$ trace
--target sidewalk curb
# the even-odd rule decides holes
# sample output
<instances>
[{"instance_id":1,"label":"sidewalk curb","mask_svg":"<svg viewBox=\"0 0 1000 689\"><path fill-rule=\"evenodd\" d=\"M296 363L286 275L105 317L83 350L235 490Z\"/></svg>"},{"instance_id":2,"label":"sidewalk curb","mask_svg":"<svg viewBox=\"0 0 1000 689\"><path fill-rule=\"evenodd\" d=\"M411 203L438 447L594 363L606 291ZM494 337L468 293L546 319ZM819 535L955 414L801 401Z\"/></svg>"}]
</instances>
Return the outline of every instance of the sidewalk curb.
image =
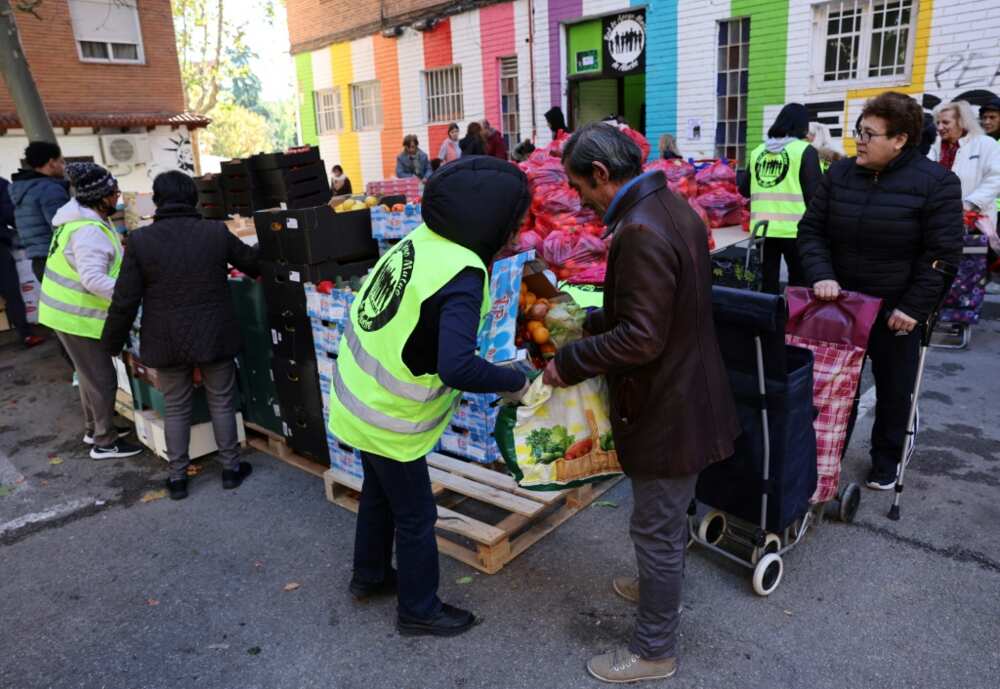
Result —
<instances>
[{"instance_id":1,"label":"sidewalk curb","mask_svg":"<svg viewBox=\"0 0 1000 689\"><path fill-rule=\"evenodd\" d=\"M28 514L0 525L0 545L6 545L12 543L28 533L83 515L93 513L105 507L109 502L91 497L72 500L42 511Z\"/></svg>"}]
</instances>

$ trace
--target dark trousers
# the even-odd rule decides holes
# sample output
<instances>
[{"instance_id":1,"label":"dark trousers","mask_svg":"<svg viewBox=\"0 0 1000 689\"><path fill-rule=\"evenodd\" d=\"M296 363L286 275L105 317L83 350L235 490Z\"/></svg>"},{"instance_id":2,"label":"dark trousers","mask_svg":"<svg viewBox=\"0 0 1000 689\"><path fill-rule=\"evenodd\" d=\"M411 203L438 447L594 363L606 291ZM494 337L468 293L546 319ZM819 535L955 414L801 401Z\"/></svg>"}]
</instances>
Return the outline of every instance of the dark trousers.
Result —
<instances>
[{"instance_id":1,"label":"dark trousers","mask_svg":"<svg viewBox=\"0 0 1000 689\"><path fill-rule=\"evenodd\" d=\"M632 479L634 505L630 523L630 534L634 544L639 576L639 602L634 632L630 644L630 651L647 660L659 660L677 656L677 634L688 532L687 508L694 497L697 474L673 479Z\"/></svg>"},{"instance_id":2,"label":"dark trousers","mask_svg":"<svg viewBox=\"0 0 1000 689\"><path fill-rule=\"evenodd\" d=\"M31 259L32 266L32 270L39 284L39 289L42 283L47 259L44 257L36 257ZM64 359L75 372L76 367L72 359L68 353L60 338L59 344L60 352Z\"/></svg>"},{"instance_id":3,"label":"dark trousers","mask_svg":"<svg viewBox=\"0 0 1000 689\"><path fill-rule=\"evenodd\" d=\"M763 291L767 293L776 294L780 293L780 274L781 258L784 257L788 270L788 285L793 286L804 286L805 278L798 252L796 238L773 238L767 237L764 242L762 271L763 283Z\"/></svg>"},{"instance_id":4,"label":"dark trousers","mask_svg":"<svg viewBox=\"0 0 1000 689\"><path fill-rule=\"evenodd\" d=\"M100 340L56 331L57 336L64 348L69 354L79 377L79 392L81 399L85 432L94 438L95 444L99 447L107 447L114 446L118 437L113 421L115 413L115 401L117 390L117 376L111 356L101 344Z\"/></svg>"},{"instance_id":5,"label":"dark trousers","mask_svg":"<svg viewBox=\"0 0 1000 689\"><path fill-rule=\"evenodd\" d=\"M871 438L871 456L873 467L892 471L900 459L906 438L906 428L911 400L919 361L920 335L916 330L907 335L898 336L888 328L886 315L880 314L871 332L868 347L868 357L871 361L876 393L875 417Z\"/></svg>"},{"instance_id":6,"label":"dark trousers","mask_svg":"<svg viewBox=\"0 0 1000 689\"><path fill-rule=\"evenodd\" d=\"M174 480L184 479L190 460L189 453L193 390L193 365L158 368L165 404L164 429L169 465L169 479ZM205 389L219 457L224 469L236 471L239 467L239 441L236 420L236 374L233 359L227 359L220 362L199 365Z\"/></svg>"},{"instance_id":7,"label":"dark trousers","mask_svg":"<svg viewBox=\"0 0 1000 689\"><path fill-rule=\"evenodd\" d=\"M0 296L5 300L8 319L10 323L17 331L22 340L28 337L33 333L27 319L25 305L21 293L20 282L17 271L16 264L8 246L0 241Z\"/></svg>"},{"instance_id":8,"label":"dark trousers","mask_svg":"<svg viewBox=\"0 0 1000 689\"><path fill-rule=\"evenodd\" d=\"M442 603L437 595L439 580L438 549L435 534L437 508L431 489L427 464L424 458L409 462L400 462L373 454L362 452L364 479L357 522L354 558L354 576L357 581L368 583L380 583L391 570L393 543L395 538L398 573L398 611L401 616L419 619L429 619L439 612Z\"/></svg>"}]
</instances>

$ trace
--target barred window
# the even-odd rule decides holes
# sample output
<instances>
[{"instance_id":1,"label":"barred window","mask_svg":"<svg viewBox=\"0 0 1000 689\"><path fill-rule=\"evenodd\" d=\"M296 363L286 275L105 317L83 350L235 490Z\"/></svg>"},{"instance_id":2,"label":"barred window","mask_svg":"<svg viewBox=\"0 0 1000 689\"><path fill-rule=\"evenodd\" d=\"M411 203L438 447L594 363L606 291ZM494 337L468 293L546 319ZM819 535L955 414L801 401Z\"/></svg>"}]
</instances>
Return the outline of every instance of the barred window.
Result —
<instances>
[{"instance_id":1,"label":"barred window","mask_svg":"<svg viewBox=\"0 0 1000 689\"><path fill-rule=\"evenodd\" d=\"M319 134L343 131L343 113L340 87L315 91L314 94L317 129Z\"/></svg>"},{"instance_id":2,"label":"barred window","mask_svg":"<svg viewBox=\"0 0 1000 689\"><path fill-rule=\"evenodd\" d=\"M501 126L504 138L509 151L520 142L519 82L518 81L518 64L516 56L500 58L500 83L501 115L502 119Z\"/></svg>"},{"instance_id":3,"label":"barred window","mask_svg":"<svg viewBox=\"0 0 1000 689\"><path fill-rule=\"evenodd\" d=\"M383 124L380 81L370 81L350 85L353 117L353 127L354 131L360 131L380 128Z\"/></svg>"},{"instance_id":4,"label":"barred window","mask_svg":"<svg viewBox=\"0 0 1000 689\"><path fill-rule=\"evenodd\" d=\"M459 64L452 66L423 72L427 112L427 121L433 123L445 123L464 119L462 76L462 68Z\"/></svg>"}]
</instances>

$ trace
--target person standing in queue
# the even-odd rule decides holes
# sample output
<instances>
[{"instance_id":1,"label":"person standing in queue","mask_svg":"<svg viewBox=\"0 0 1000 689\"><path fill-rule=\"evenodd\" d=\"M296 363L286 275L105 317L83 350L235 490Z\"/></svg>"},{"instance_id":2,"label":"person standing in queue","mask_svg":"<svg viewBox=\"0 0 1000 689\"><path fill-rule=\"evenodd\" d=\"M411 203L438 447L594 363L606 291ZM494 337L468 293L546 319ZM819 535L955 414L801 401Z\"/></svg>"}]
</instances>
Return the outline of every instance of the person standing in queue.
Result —
<instances>
[{"instance_id":1,"label":"person standing in queue","mask_svg":"<svg viewBox=\"0 0 1000 689\"><path fill-rule=\"evenodd\" d=\"M142 453L143 448L120 439L128 432L119 432L113 424L117 376L111 357L101 345L100 339L123 258L123 248L117 232L111 226L108 219L116 210L119 191L116 179L104 168L92 163L75 163L66 166L66 174L75 195L52 216L56 228L45 264L39 299L39 322L55 331L79 375L79 387L85 427L84 443L91 446L90 457L95 460L129 457Z\"/></svg>"},{"instance_id":2,"label":"person standing in queue","mask_svg":"<svg viewBox=\"0 0 1000 689\"><path fill-rule=\"evenodd\" d=\"M476 356L477 334L490 305L487 270L497 253L510 241L531 203L526 177L515 165L488 156L464 157L441 168L426 184L422 201L423 223L379 260L362 287L352 307L331 387L329 430L337 438L361 451L364 479L358 514L352 579L349 588L356 600L398 591L397 628L401 634L449 636L467 631L477 621L471 612L443 603L438 597L439 569L435 529L437 513L425 457L434 447L450 421L460 392L502 392L507 400L518 401L529 388L525 374L490 364ZM390 566L395 538L398 573Z\"/></svg>"},{"instance_id":3,"label":"person standing in queue","mask_svg":"<svg viewBox=\"0 0 1000 689\"><path fill-rule=\"evenodd\" d=\"M153 183L154 223L131 233L124 264L115 288L101 340L108 353L121 353L141 304L140 349L143 363L158 370L165 402L164 421L169 470L166 486L172 500L187 498L190 433L193 392L193 368L199 367L205 389L215 438L222 466L223 489L236 489L252 471L252 465L241 461L236 419L237 388L234 358L242 347L241 334L228 285L229 263L254 278L260 273L256 249L242 242L219 221L203 220L197 208L198 194L193 178L178 170L158 174Z\"/></svg>"},{"instance_id":4,"label":"person standing in queue","mask_svg":"<svg viewBox=\"0 0 1000 689\"><path fill-rule=\"evenodd\" d=\"M800 286L805 284L796 244L798 224L822 176L818 152L806 141L809 126L807 110L802 104L789 103L782 108L768 132L766 141L753 150L748 159L748 174L743 180L741 194L750 197L751 227L761 220L768 221L762 269L764 292L779 294L781 260L783 256L788 269L788 285Z\"/></svg>"},{"instance_id":5,"label":"person standing in queue","mask_svg":"<svg viewBox=\"0 0 1000 689\"><path fill-rule=\"evenodd\" d=\"M630 529L638 565L638 577L614 577L611 587L618 595L639 605L631 643L590 660L586 668L601 681L617 683L670 677L676 672L678 633L685 553L688 540L687 509L694 496L697 475L704 467L731 456L741 428L714 328L711 301L711 268L704 225L683 198L670 192L662 171L643 173L640 147L614 126L594 123L579 130L565 144L562 161L570 182L585 204L602 215L612 237L601 309L589 313L583 327L590 336L562 347L544 371L545 382L554 386L572 385L601 374L607 377L613 438L623 470L631 480L634 500Z\"/></svg>"},{"instance_id":6,"label":"person standing in queue","mask_svg":"<svg viewBox=\"0 0 1000 689\"><path fill-rule=\"evenodd\" d=\"M799 225L799 248L806 277L819 300L836 301L843 288L881 298L884 306L870 333L867 356L871 361L876 393L875 418L871 433L871 468L865 484L876 491L895 488L897 467L905 443L909 409L918 367L920 336L917 326L928 317L936 305L944 279L931 265L939 259L958 266L963 245L962 188L958 176L924 157L918 149L923 129L923 110L916 100L900 92L886 92L866 102L855 136L858 156L833 163Z\"/></svg>"}]
</instances>

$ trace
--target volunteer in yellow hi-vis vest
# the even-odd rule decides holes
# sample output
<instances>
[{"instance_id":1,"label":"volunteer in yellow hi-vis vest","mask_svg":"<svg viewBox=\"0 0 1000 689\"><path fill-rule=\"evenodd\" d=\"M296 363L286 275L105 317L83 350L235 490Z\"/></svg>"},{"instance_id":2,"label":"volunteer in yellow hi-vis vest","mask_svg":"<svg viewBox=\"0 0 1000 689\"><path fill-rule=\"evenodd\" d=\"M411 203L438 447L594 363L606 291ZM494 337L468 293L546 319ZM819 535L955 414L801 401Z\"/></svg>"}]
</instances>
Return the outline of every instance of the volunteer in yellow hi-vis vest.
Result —
<instances>
[{"instance_id":1,"label":"volunteer in yellow hi-vis vest","mask_svg":"<svg viewBox=\"0 0 1000 689\"><path fill-rule=\"evenodd\" d=\"M431 177L424 188L422 211L425 222L380 259L356 296L341 343L330 395L329 429L333 436L361 451L364 479L358 514L351 593L358 599L399 591L397 627L401 633L447 636L463 633L476 622L473 613L441 603L437 595L439 572L435 526L437 514L425 455L434 448L451 419L461 392L499 392L509 399L520 399L529 385L523 373L490 364L476 356L476 341L481 322L490 305L487 266L513 235L530 203L526 177L515 165L491 157L472 156L448 164ZM391 566L393 540L396 545L397 573Z\"/></svg>"},{"instance_id":2,"label":"volunteer in yellow hi-vis vest","mask_svg":"<svg viewBox=\"0 0 1000 689\"><path fill-rule=\"evenodd\" d=\"M788 269L788 284L793 285L804 285L804 277L796 245L798 223L804 214L808 203L822 176L817 151L804 140L808 133L808 114L803 104L791 103L784 106L768 132L768 139L750 154L748 164L751 218L751 226L762 220L768 223L764 246L763 277L763 288L765 292L778 293L781 261L783 256Z\"/></svg>"},{"instance_id":3,"label":"volunteer in yellow hi-vis vest","mask_svg":"<svg viewBox=\"0 0 1000 689\"><path fill-rule=\"evenodd\" d=\"M123 259L123 248L116 232L111 228L108 219L115 211L119 194L117 182L107 170L93 163L77 163L66 166L66 176L70 181L74 195L53 217L54 231L42 281L39 302L39 322L53 329L72 361L78 375L85 430L83 442L91 446L90 457L99 460L132 456L143 452L141 447L123 441L113 423L117 378L111 356L102 346L100 340L108 309Z\"/></svg>"}]
</instances>

